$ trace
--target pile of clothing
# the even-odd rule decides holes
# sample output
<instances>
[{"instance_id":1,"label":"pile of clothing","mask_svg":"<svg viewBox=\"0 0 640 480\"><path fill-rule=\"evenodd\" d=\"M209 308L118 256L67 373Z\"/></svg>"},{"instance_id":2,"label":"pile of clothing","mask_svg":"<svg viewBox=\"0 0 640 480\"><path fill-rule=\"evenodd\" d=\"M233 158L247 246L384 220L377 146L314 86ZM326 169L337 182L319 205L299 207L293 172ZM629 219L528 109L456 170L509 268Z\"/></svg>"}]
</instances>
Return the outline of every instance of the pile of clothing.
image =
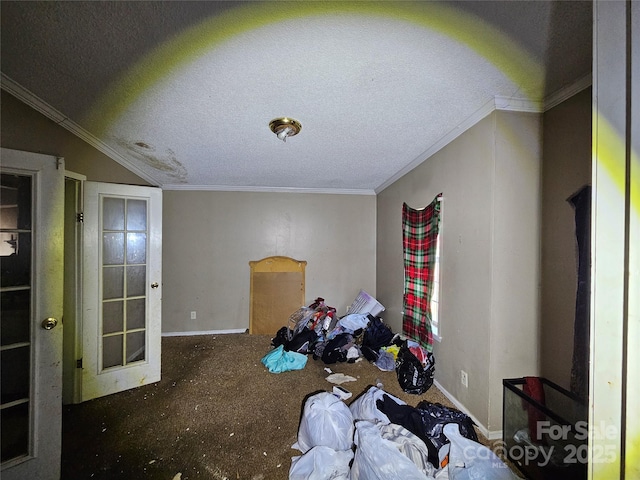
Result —
<instances>
[{"instance_id":1,"label":"pile of clothing","mask_svg":"<svg viewBox=\"0 0 640 480\"><path fill-rule=\"evenodd\" d=\"M463 480L479 478L510 480L517 478L495 454L479 443L471 419L463 413L437 404L422 402L414 408L378 387L372 386L347 406L344 402L328 392L321 392L311 396L305 401L296 443L291 447L301 451L302 455L293 457L289 473L289 480L331 479L338 480L421 480L442 479Z\"/></svg>"},{"instance_id":2,"label":"pile of clothing","mask_svg":"<svg viewBox=\"0 0 640 480\"><path fill-rule=\"evenodd\" d=\"M375 317L368 313L358 313L348 314L340 318L334 307L326 305L324 299L320 297L307 307L303 307L292 314L287 325L280 329L272 340L272 344L275 348L282 344L285 350L306 354L312 354L315 359L321 359L328 364L347 361L354 362L365 355L370 359L377 357L377 353L381 347L391 344L394 335L390 328L383 323L382 319Z\"/></svg>"},{"instance_id":3,"label":"pile of clothing","mask_svg":"<svg viewBox=\"0 0 640 480\"><path fill-rule=\"evenodd\" d=\"M423 394L433 383L435 361L432 354L417 343L393 332L380 317L367 313L354 313L339 317L335 308L327 305L322 297L318 297L310 306L300 308L290 316L288 324L279 329L272 341L275 351L270 352L262 361L274 373L279 373L285 369L301 369L307 364L304 355L310 355L316 360L321 360L326 364L341 362L357 362L364 358L373 363L382 371L397 371L399 383L405 392Z\"/></svg>"}]
</instances>

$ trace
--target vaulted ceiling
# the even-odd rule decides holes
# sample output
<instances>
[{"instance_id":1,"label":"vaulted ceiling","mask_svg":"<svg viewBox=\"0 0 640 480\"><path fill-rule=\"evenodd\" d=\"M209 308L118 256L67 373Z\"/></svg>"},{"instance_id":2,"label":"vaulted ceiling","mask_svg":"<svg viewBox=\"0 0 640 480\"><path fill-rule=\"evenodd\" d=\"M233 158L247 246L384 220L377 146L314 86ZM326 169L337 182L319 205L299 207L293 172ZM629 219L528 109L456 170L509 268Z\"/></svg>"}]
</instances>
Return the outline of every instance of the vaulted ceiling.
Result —
<instances>
[{"instance_id":1,"label":"vaulted ceiling","mask_svg":"<svg viewBox=\"0 0 640 480\"><path fill-rule=\"evenodd\" d=\"M93 145L152 184L171 189L269 190L374 193L417 165L494 107L538 112L564 92L590 81L592 50L592 4L588 1L471 1L451 2L355 1L248 1L234 2L212 1L1 1L1 57L2 87ZM283 142L268 128L271 119L290 116L302 124L301 132Z\"/></svg>"}]
</instances>

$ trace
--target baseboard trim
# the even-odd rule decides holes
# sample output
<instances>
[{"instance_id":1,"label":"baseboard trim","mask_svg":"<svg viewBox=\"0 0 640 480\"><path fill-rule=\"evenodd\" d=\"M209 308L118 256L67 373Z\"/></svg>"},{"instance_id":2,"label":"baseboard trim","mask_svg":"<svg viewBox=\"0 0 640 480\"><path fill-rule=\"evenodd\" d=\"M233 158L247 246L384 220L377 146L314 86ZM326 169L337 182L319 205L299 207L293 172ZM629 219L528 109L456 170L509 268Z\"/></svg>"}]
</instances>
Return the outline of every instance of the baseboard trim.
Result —
<instances>
[{"instance_id":1,"label":"baseboard trim","mask_svg":"<svg viewBox=\"0 0 640 480\"><path fill-rule=\"evenodd\" d=\"M445 389L441 386L436 379L433 384L454 404L454 406L464 413L469 416L478 428L482 435L486 437L489 440L498 440L502 439L502 430L493 431L489 431L488 428L478 421L476 417L468 411L468 410L461 402Z\"/></svg>"},{"instance_id":2,"label":"baseboard trim","mask_svg":"<svg viewBox=\"0 0 640 480\"><path fill-rule=\"evenodd\" d=\"M216 335L247 333L248 329L244 328L242 329L230 329L220 330L198 331L193 331L171 332L164 332L160 335L163 337L186 336L207 335Z\"/></svg>"}]
</instances>

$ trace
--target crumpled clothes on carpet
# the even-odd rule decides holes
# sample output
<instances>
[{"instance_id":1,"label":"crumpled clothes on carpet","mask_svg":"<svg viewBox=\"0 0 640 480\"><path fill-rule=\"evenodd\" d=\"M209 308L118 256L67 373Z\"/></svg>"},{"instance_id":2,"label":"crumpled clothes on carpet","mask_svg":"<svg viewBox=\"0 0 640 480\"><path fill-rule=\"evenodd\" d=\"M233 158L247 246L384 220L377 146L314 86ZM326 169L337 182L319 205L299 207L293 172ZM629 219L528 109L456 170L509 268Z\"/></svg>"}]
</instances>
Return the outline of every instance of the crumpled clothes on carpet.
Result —
<instances>
[{"instance_id":1,"label":"crumpled clothes on carpet","mask_svg":"<svg viewBox=\"0 0 640 480\"><path fill-rule=\"evenodd\" d=\"M293 370L299 370L304 368L308 359L307 355L291 351L284 350L284 346L280 345L266 354L261 361L271 373L280 373Z\"/></svg>"}]
</instances>

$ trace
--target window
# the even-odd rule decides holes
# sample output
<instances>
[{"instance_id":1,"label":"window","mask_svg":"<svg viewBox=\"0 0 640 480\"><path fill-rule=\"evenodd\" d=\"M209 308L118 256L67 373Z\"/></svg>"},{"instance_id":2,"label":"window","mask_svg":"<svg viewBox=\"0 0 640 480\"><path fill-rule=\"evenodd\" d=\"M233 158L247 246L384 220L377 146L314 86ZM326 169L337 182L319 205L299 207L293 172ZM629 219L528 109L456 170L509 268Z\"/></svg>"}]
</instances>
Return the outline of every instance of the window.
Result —
<instances>
[{"instance_id":1,"label":"window","mask_svg":"<svg viewBox=\"0 0 640 480\"><path fill-rule=\"evenodd\" d=\"M436 249L434 261L434 270L432 282L432 290L430 302L431 316L431 327L432 333L435 339L440 340L440 272L441 232L441 226L440 224L436 242Z\"/></svg>"}]
</instances>

